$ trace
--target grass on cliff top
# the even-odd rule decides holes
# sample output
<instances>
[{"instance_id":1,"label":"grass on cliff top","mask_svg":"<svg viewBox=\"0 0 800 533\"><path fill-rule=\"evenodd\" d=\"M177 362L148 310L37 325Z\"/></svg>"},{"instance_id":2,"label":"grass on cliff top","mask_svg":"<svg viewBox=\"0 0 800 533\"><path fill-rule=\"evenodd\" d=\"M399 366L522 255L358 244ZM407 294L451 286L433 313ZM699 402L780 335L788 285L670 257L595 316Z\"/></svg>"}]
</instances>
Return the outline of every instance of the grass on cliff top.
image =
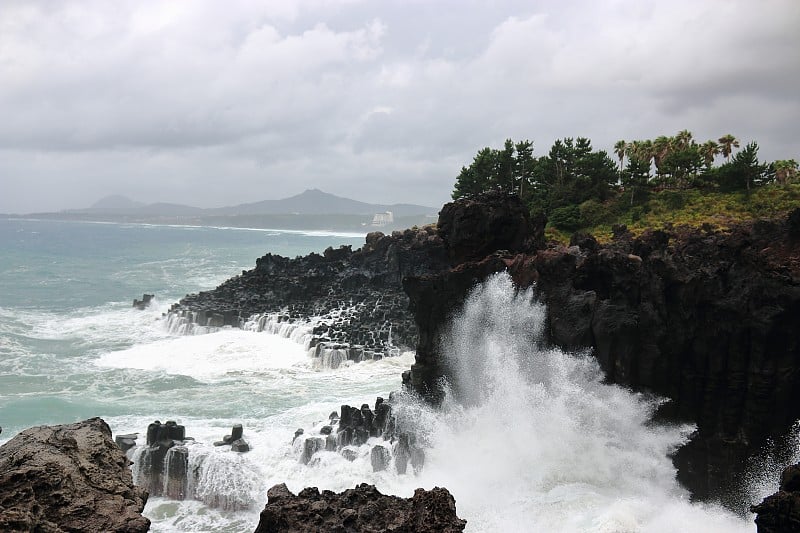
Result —
<instances>
[{"instance_id":1,"label":"grass on cliff top","mask_svg":"<svg viewBox=\"0 0 800 533\"><path fill-rule=\"evenodd\" d=\"M623 193L604 203L590 200L580 205L580 220L575 231L591 232L601 243L611 240L613 224L624 224L635 235L639 235L646 229L660 229L679 226L700 227L705 225L718 230L725 230L735 223L744 221L785 216L789 211L800 206L800 182L786 185L770 185L757 188L752 191L720 192L704 192L696 189L684 190L666 190L651 194L645 199L639 199L631 207L630 197ZM549 225L546 231L547 238L567 244L572 232Z\"/></svg>"}]
</instances>

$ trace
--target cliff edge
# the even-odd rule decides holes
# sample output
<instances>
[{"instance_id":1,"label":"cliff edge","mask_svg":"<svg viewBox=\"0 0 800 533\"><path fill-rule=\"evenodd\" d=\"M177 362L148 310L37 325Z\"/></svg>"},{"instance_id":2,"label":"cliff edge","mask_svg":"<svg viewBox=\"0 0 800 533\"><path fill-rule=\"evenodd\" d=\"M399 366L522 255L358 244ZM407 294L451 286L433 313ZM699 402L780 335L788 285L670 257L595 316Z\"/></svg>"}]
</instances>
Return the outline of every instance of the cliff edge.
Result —
<instances>
[{"instance_id":1,"label":"cliff edge","mask_svg":"<svg viewBox=\"0 0 800 533\"><path fill-rule=\"evenodd\" d=\"M405 277L404 282L419 333L415 364L404 377L404 384L435 403L442 396L441 381L450 373L440 353L439 337L454 310L458 309L473 286L493 273L507 270L521 289L534 284L538 298L548 305L547 341L571 351L591 347L609 381L669 398L657 414L661 420L697 423L697 432L674 458L681 482L698 498L723 498L749 457L770 441L777 442L800 415L800 210L794 211L787 219L738 224L723 232L681 228L650 231L636 238L619 226L611 243L602 246L590 235L576 235L570 246L542 246L543 221L531 222L515 197L492 195L449 203L441 210L438 228L451 268L432 274ZM503 223L487 224L461 222L502 218Z\"/></svg>"}]
</instances>

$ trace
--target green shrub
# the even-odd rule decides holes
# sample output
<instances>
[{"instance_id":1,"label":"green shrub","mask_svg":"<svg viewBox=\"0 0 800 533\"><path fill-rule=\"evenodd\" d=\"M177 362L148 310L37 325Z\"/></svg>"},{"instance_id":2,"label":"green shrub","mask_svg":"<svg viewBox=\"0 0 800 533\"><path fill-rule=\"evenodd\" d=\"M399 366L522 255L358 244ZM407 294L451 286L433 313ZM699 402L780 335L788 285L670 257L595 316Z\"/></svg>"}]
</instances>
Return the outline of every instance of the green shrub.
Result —
<instances>
[{"instance_id":1,"label":"green shrub","mask_svg":"<svg viewBox=\"0 0 800 533\"><path fill-rule=\"evenodd\" d=\"M613 215L609 210L607 206L593 199L591 199L581 203L579 209L582 226L587 227L595 226L609 221L609 220Z\"/></svg>"},{"instance_id":2,"label":"green shrub","mask_svg":"<svg viewBox=\"0 0 800 533\"><path fill-rule=\"evenodd\" d=\"M684 196L681 192L677 191L670 191L666 190L661 193L661 199L666 207L670 210L678 210L683 208L686 204Z\"/></svg>"},{"instance_id":3,"label":"green shrub","mask_svg":"<svg viewBox=\"0 0 800 533\"><path fill-rule=\"evenodd\" d=\"M554 209L550 215L549 220L552 225L559 229L571 231L577 229L581 226L581 213L579 207L576 205L570 205Z\"/></svg>"}]
</instances>

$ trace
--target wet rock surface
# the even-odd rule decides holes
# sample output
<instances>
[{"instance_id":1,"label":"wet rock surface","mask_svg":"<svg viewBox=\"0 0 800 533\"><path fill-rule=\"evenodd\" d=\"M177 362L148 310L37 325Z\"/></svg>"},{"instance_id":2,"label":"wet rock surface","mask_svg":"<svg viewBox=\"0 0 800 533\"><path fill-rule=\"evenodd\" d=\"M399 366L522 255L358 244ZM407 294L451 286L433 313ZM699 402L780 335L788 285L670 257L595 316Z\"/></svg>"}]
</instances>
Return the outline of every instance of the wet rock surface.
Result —
<instances>
[{"instance_id":1,"label":"wet rock surface","mask_svg":"<svg viewBox=\"0 0 800 533\"><path fill-rule=\"evenodd\" d=\"M136 308L140 310L143 310L150 305L154 296L153 294L143 294L142 300L134 299L133 302L132 307Z\"/></svg>"},{"instance_id":2,"label":"wet rock surface","mask_svg":"<svg viewBox=\"0 0 800 533\"><path fill-rule=\"evenodd\" d=\"M331 491L320 491L316 488L306 488L296 495L290 492L284 483L272 487L268 492L268 501L261 515L255 533L307 533L323 531L334 533L359 532L435 533L453 533L463 531L467 521L457 518L455 500L446 489L437 487L429 491L417 489L411 498L383 495L372 485L362 484L338 494Z\"/></svg>"},{"instance_id":3,"label":"wet rock surface","mask_svg":"<svg viewBox=\"0 0 800 533\"><path fill-rule=\"evenodd\" d=\"M750 511L757 514L755 521L758 533L792 533L800 531L800 464L796 464L786 468L782 474L778 492L764 499L760 504L752 506Z\"/></svg>"},{"instance_id":4,"label":"wet rock surface","mask_svg":"<svg viewBox=\"0 0 800 533\"><path fill-rule=\"evenodd\" d=\"M441 397L441 381L449 372L440 354L439 337L453 312L458 309L475 283L506 269L521 288L535 284L538 297L548 305L547 341L572 351L590 346L610 381L671 398L657 413L661 420L697 423L698 430L689 444L680 449L674 458L681 482L698 498L722 497L733 479L741 473L748 457L770 441L780 441L800 414L800 240L793 231L797 210L788 219L739 224L724 232L678 229L647 232L636 239L623 227L616 228L613 242L603 246L587 235L577 236L570 247L555 245L533 251L525 240L511 239L519 248L508 247L484 254L488 237L474 238L475 249L467 249L473 229L463 237L448 235L444 243L460 243L457 250L448 250L448 256L469 259L439 273L405 277L404 283L419 332L415 364L403 378L404 384L435 403ZM441 217L459 210L458 204L443 209L438 227L457 227ZM493 199L487 216L497 217L497 200ZM469 201L469 210L481 204ZM517 218L521 228L528 222Z\"/></svg>"},{"instance_id":5,"label":"wet rock surface","mask_svg":"<svg viewBox=\"0 0 800 533\"><path fill-rule=\"evenodd\" d=\"M0 531L33 531L50 533L88 531L101 531L135 533L147 531L151 522L141 514L147 499L147 492L133 485L128 459L111 438L111 430L102 419L95 418L79 423L55 426L41 426L28 429L20 433L0 448Z\"/></svg>"},{"instance_id":6,"label":"wet rock surface","mask_svg":"<svg viewBox=\"0 0 800 533\"><path fill-rule=\"evenodd\" d=\"M221 494L214 494L204 490L198 491L199 480L202 475L202 461L195 461L194 467L191 467L190 454L204 453L197 450L204 447L191 438L186 436L185 427L173 421L161 422L157 420L148 425L146 443L142 446L136 446L136 435L119 435L116 439L117 444L132 457L134 464L133 474L135 483L148 491L151 496L161 496L175 500L197 499L212 507L216 507L231 511L247 508L248 504L245 498L233 497L229 498ZM244 430L242 424L234 424L230 433L212 445L241 454L250 451L250 446L243 436Z\"/></svg>"},{"instance_id":7,"label":"wet rock surface","mask_svg":"<svg viewBox=\"0 0 800 533\"><path fill-rule=\"evenodd\" d=\"M418 442L417 436L409 430L398 429L397 416L391 407L399 393L391 393L388 403L381 397L377 398L373 409L367 404L362 404L360 408L342 404L340 411L331 413L327 424L321 427L317 433L300 428L295 433L291 443L299 453L299 461L303 464L314 464L314 457L317 452L337 452L350 462L356 460L365 445L368 450L369 458L373 471L380 471L392 468L399 474L410 473L408 466L410 462L414 473L418 473L423 467L425 454L422 444ZM411 424L401 424L406 429Z\"/></svg>"},{"instance_id":8,"label":"wet rock surface","mask_svg":"<svg viewBox=\"0 0 800 533\"><path fill-rule=\"evenodd\" d=\"M319 318L313 324L311 347L317 349L314 356L334 355L334 366L345 360L370 359L389 355L393 349L414 349L417 333L413 319L408 310L408 299L402 289L402 278L437 271L448 264L441 239L432 226L393 232L390 236L376 231L367 235L364 246L354 252L348 245L337 249L329 248L321 255L315 253L291 259L269 254L258 259L255 268L225 282L214 290L188 295L172 306L168 317L172 326L185 331L195 327L242 327L251 319L251 327L278 332L306 322L311 317Z\"/></svg>"}]
</instances>

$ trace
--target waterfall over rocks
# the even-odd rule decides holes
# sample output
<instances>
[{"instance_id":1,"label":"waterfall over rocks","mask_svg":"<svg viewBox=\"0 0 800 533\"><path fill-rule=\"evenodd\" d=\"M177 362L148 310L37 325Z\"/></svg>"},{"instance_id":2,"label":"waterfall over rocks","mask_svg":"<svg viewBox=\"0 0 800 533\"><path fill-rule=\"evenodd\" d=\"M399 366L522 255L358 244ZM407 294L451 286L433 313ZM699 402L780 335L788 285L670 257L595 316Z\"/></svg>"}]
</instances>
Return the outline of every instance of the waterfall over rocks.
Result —
<instances>
[{"instance_id":1,"label":"waterfall over rocks","mask_svg":"<svg viewBox=\"0 0 800 533\"><path fill-rule=\"evenodd\" d=\"M241 424L234 425L230 434L210 447L185 436L185 427L172 421L163 422L156 421L148 426L146 445L130 447L127 452L133 463L132 468L134 483L148 491L151 496L161 496L176 500L195 499L203 502L210 507L231 511L251 508L256 501L260 478L257 467L243 454L249 450L249 446L243 437L243 428ZM117 439L127 446L130 434Z\"/></svg>"}]
</instances>

